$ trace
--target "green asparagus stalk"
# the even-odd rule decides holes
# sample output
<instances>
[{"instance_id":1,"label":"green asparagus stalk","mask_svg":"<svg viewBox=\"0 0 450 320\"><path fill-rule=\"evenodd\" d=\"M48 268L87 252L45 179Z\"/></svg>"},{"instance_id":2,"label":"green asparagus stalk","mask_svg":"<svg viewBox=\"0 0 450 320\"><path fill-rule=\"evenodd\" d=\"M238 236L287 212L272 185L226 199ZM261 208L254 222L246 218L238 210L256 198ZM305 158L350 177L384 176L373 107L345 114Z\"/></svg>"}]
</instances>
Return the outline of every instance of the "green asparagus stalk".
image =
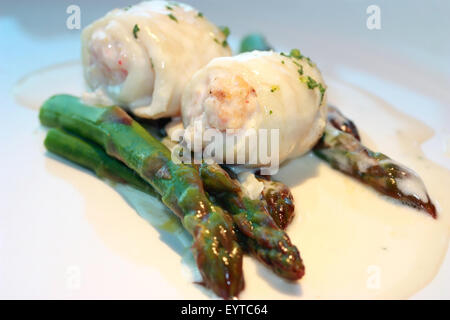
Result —
<instances>
[{"instance_id":1,"label":"green asparagus stalk","mask_svg":"<svg viewBox=\"0 0 450 320\"><path fill-rule=\"evenodd\" d=\"M231 214L238 229L246 238L245 244L248 251L260 261L271 269L280 276L290 280L295 280L299 279L304 275L305 269L298 250L291 242L287 234L279 228L273 219L270 215L262 201L258 200L252 200L243 193L239 183L231 178L226 171L216 164L202 164L199 169L206 188L209 193L215 196L221 205Z\"/></svg>"},{"instance_id":2,"label":"green asparagus stalk","mask_svg":"<svg viewBox=\"0 0 450 320\"><path fill-rule=\"evenodd\" d=\"M268 43L264 36L258 33L253 33L246 36L241 40L240 47L240 53L247 52L255 50L264 51L272 50L271 46Z\"/></svg>"},{"instance_id":3,"label":"green asparagus stalk","mask_svg":"<svg viewBox=\"0 0 450 320\"><path fill-rule=\"evenodd\" d=\"M202 276L204 285L210 288L217 294L226 299L234 297L243 289L244 283L242 269L242 251L237 242L233 227L233 220L219 207L213 205L206 196L200 176L194 167L181 164L175 164L171 159L170 151L161 143L151 135L119 107L97 108L83 104L78 98L68 95L56 95L47 100L43 105L40 111L40 119L42 124L51 127L58 127L69 131L83 138L91 140L101 146L107 154L123 162L156 190L161 197L164 204L180 217L185 227L194 237L192 249L198 267Z\"/></svg>"},{"instance_id":4,"label":"green asparagus stalk","mask_svg":"<svg viewBox=\"0 0 450 320\"><path fill-rule=\"evenodd\" d=\"M127 167L121 162L107 155L102 148L95 144L89 143L78 137L58 129L52 129L48 130L44 143L47 150L64 158L69 160L94 172L99 178L106 178L116 182L129 184L139 190L155 197L160 197L150 185L141 178L132 170Z\"/></svg>"},{"instance_id":5,"label":"green asparagus stalk","mask_svg":"<svg viewBox=\"0 0 450 320\"><path fill-rule=\"evenodd\" d=\"M328 122L325 128L324 134L320 141L314 148L314 152L317 156L326 161L334 168L357 179L383 194L398 200L407 205L424 211L431 215L435 219L437 216L436 209L430 198L422 181L418 175L413 171L394 161L382 153L374 152L361 144L355 136L335 128L331 122ZM412 186L414 193L410 190Z\"/></svg>"},{"instance_id":6,"label":"green asparagus stalk","mask_svg":"<svg viewBox=\"0 0 450 320\"><path fill-rule=\"evenodd\" d=\"M260 199L262 200L270 215L278 226L279 227L284 230L293 220L295 211L294 198L288 186L279 181L272 180L271 176L263 175L256 173L255 176L257 180L263 183L263 188ZM220 165L232 179L236 180L237 176L231 167L223 164Z\"/></svg>"}]
</instances>

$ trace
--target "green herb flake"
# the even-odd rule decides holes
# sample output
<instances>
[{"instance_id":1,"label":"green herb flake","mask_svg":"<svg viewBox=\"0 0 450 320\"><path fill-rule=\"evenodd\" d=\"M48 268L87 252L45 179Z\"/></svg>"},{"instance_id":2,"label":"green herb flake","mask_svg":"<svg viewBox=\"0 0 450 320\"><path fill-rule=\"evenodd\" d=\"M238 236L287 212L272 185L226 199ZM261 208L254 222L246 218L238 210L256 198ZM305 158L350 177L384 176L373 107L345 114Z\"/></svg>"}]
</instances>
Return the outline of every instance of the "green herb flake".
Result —
<instances>
[{"instance_id":1,"label":"green herb flake","mask_svg":"<svg viewBox=\"0 0 450 320\"><path fill-rule=\"evenodd\" d=\"M314 61L313 63L312 61L309 57L305 57L306 60L308 64L312 67L314 67L315 63L314 65Z\"/></svg>"},{"instance_id":2,"label":"green herb flake","mask_svg":"<svg viewBox=\"0 0 450 320\"><path fill-rule=\"evenodd\" d=\"M320 82L318 87L321 94L321 97L320 104L322 104L323 98L326 91L326 89Z\"/></svg>"},{"instance_id":3,"label":"green herb flake","mask_svg":"<svg viewBox=\"0 0 450 320\"><path fill-rule=\"evenodd\" d=\"M302 65L296 61L294 60L291 61L298 67L298 73L301 75L303 75L303 65Z\"/></svg>"},{"instance_id":4,"label":"green herb flake","mask_svg":"<svg viewBox=\"0 0 450 320\"><path fill-rule=\"evenodd\" d=\"M133 5L128 5L127 7L123 8L124 11L128 11L132 6Z\"/></svg>"},{"instance_id":5,"label":"green herb flake","mask_svg":"<svg viewBox=\"0 0 450 320\"><path fill-rule=\"evenodd\" d=\"M278 85L273 85L270 90L272 93L280 89Z\"/></svg>"},{"instance_id":6,"label":"green herb flake","mask_svg":"<svg viewBox=\"0 0 450 320\"><path fill-rule=\"evenodd\" d=\"M315 80L309 76L300 76L300 81L304 83L308 86L309 89L313 89L318 88L321 95L320 104L322 103L324 95L326 91L326 88L320 83L319 83Z\"/></svg>"},{"instance_id":7,"label":"green herb flake","mask_svg":"<svg viewBox=\"0 0 450 320\"><path fill-rule=\"evenodd\" d=\"M271 109L269 112L270 116L273 112Z\"/></svg>"},{"instance_id":8,"label":"green herb flake","mask_svg":"<svg viewBox=\"0 0 450 320\"><path fill-rule=\"evenodd\" d=\"M168 5L166 5L166 9L169 10L173 10L173 7L172 7Z\"/></svg>"},{"instance_id":9,"label":"green herb flake","mask_svg":"<svg viewBox=\"0 0 450 320\"><path fill-rule=\"evenodd\" d=\"M230 35L230 31L229 27L225 26L221 26L223 27L220 27L220 29L226 38Z\"/></svg>"},{"instance_id":10,"label":"green herb flake","mask_svg":"<svg viewBox=\"0 0 450 320\"><path fill-rule=\"evenodd\" d=\"M169 16L168 17L174 21L178 23L178 19L171 13L167 15Z\"/></svg>"},{"instance_id":11,"label":"green herb flake","mask_svg":"<svg viewBox=\"0 0 450 320\"><path fill-rule=\"evenodd\" d=\"M283 60L280 62L283 64L285 64L285 61Z\"/></svg>"},{"instance_id":12,"label":"green herb flake","mask_svg":"<svg viewBox=\"0 0 450 320\"><path fill-rule=\"evenodd\" d=\"M202 12L198 12L197 17L203 18L202 17L204 16Z\"/></svg>"},{"instance_id":13,"label":"green herb flake","mask_svg":"<svg viewBox=\"0 0 450 320\"><path fill-rule=\"evenodd\" d=\"M133 30L133 34L135 39L139 39L138 38L137 34L140 30L139 26L136 24L135 23Z\"/></svg>"},{"instance_id":14,"label":"green herb flake","mask_svg":"<svg viewBox=\"0 0 450 320\"><path fill-rule=\"evenodd\" d=\"M309 76L308 77L307 76L308 80L307 84L309 89L313 89L317 87L319 85L314 79Z\"/></svg>"},{"instance_id":15,"label":"green herb flake","mask_svg":"<svg viewBox=\"0 0 450 320\"><path fill-rule=\"evenodd\" d=\"M213 39L215 42L223 46L223 47L227 47L228 45L227 39L230 34L230 29L228 27L224 26L219 28L225 37L225 39L221 42L216 38Z\"/></svg>"},{"instance_id":16,"label":"green herb flake","mask_svg":"<svg viewBox=\"0 0 450 320\"><path fill-rule=\"evenodd\" d=\"M300 59L304 58L303 57L303 55L301 53L299 49L292 49L290 52L289 56L293 58Z\"/></svg>"}]
</instances>

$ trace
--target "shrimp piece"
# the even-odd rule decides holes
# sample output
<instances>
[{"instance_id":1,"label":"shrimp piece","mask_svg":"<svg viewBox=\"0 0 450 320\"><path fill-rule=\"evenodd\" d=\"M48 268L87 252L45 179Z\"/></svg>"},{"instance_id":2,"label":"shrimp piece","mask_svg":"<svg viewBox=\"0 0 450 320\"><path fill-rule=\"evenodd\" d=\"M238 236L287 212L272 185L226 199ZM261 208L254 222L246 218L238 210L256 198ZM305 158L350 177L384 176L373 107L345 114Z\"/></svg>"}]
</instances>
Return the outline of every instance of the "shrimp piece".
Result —
<instances>
[{"instance_id":1,"label":"shrimp piece","mask_svg":"<svg viewBox=\"0 0 450 320\"><path fill-rule=\"evenodd\" d=\"M257 107L256 92L254 88L239 75L235 75L230 78L216 77L211 80L209 87L209 95L204 99L203 105L208 124L213 128L223 131L227 129L239 129L243 127L245 122L256 109Z\"/></svg>"}]
</instances>

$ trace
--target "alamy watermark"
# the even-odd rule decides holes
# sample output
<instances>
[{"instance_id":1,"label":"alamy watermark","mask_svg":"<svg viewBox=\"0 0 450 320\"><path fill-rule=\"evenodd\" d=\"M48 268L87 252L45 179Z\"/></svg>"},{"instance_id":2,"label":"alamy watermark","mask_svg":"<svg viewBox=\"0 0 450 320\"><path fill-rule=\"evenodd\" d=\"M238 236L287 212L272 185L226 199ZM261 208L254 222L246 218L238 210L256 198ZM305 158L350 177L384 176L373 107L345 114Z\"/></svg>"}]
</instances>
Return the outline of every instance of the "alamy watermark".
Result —
<instances>
[{"instance_id":1,"label":"alamy watermark","mask_svg":"<svg viewBox=\"0 0 450 320\"><path fill-rule=\"evenodd\" d=\"M381 10L379 6L375 5L371 5L367 7L366 12L369 16L368 16L366 21L366 25L369 30L380 30L381 28Z\"/></svg>"},{"instance_id":2,"label":"alamy watermark","mask_svg":"<svg viewBox=\"0 0 450 320\"><path fill-rule=\"evenodd\" d=\"M376 290L380 289L381 287L381 267L377 265L369 265L367 268L367 272L368 276L366 281L366 285L367 289Z\"/></svg>"},{"instance_id":3,"label":"alamy watermark","mask_svg":"<svg viewBox=\"0 0 450 320\"><path fill-rule=\"evenodd\" d=\"M80 289L81 287L81 271L80 267L75 265L71 265L66 268L65 277L66 284L66 288L71 291L75 291Z\"/></svg>"},{"instance_id":4,"label":"alamy watermark","mask_svg":"<svg viewBox=\"0 0 450 320\"><path fill-rule=\"evenodd\" d=\"M78 31L81 27L81 10L79 6L77 5L72 5L74 4L67 6L66 13L70 15L66 18L66 27L70 30L77 29Z\"/></svg>"},{"instance_id":5,"label":"alamy watermark","mask_svg":"<svg viewBox=\"0 0 450 320\"><path fill-rule=\"evenodd\" d=\"M198 120L186 130L182 129L174 130L170 135L170 141L178 143L171 148L172 154L172 161L178 164L181 163L200 164L204 162L210 164L215 163L222 164L243 165L259 167L263 175L271 175L276 173L279 169L280 141L280 129L229 129L222 131L212 128L204 128L201 121Z\"/></svg>"}]
</instances>

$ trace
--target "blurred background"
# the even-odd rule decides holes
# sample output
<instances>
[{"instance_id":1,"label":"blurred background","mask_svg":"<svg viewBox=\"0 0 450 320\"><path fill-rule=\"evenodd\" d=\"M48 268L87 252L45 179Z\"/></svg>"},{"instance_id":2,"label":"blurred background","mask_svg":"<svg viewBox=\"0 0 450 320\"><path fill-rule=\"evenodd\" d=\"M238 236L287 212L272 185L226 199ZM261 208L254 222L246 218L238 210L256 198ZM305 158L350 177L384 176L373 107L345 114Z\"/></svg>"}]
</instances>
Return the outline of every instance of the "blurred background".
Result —
<instances>
[{"instance_id":1,"label":"blurred background","mask_svg":"<svg viewBox=\"0 0 450 320\"><path fill-rule=\"evenodd\" d=\"M450 12L450 2L446 0L338 0L275 0L184 0L203 12L205 16L217 24L229 26L233 35L238 36L248 32L262 32L275 46L288 47L298 47L319 62L322 68L349 60L356 66L361 66L360 61L364 52L354 49L354 44L372 52L396 54L406 63L412 60L428 70L445 73L447 82L450 71L450 20L448 16ZM0 67L0 74L36 68L40 66L78 58L80 49L79 39L81 30L70 30L66 27L67 9L70 5L78 5L81 10L81 29L113 8L133 4L132 0L112 0L104 1L73 0L9 1L2 1L0 12L0 29L3 39L0 52L3 62ZM370 5L380 6L381 20L381 30L369 30L365 24L369 15L365 12ZM375 61L364 67L376 71L381 64L394 68L399 61Z\"/></svg>"}]
</instances>

